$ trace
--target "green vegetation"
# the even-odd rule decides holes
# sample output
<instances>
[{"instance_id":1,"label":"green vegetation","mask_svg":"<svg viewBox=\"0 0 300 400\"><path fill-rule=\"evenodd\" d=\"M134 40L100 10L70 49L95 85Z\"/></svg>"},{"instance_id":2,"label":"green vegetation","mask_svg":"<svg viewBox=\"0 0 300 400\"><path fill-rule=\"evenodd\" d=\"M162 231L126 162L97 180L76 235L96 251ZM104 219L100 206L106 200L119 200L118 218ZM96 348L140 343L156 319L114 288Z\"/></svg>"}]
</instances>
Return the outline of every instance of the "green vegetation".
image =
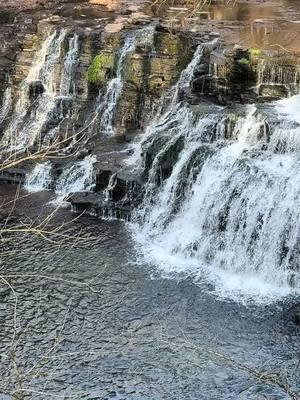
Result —
<instances>
[{"instance_id":1,"label":"green vegetation","mask_svg":"<svg viewBox=\"0 0 300 400\"><path fill-rule=\"evenodd\" d=\"M237 62L242 65L249 65L250 61L246 58L242 58L237 61Z\"/></svg>"},{"instance_id":2,"label":"green vegetation","mask_svg":"<svg viewBox=\"0 0 300 400\"><path fill-rule=\"evenodd\" d=\"M96 56L95 57L89 67L87 73L87 79L89 83L94 84L98 84L105 80L105 77L108 70L112 70L114 65L114 55L112 54L107 53L103 53Z\"/></svg>"},{"instance_id":3,"label":"green vegetation","mask_svg":"<svg viewBox=\"0 0 300 400\"><path fill-rule=\"evenodd\" d=\"M258 57L262 55L262 50L257 48L250 48L249 51L250 57Z\"/></svg>"}]
</instances>

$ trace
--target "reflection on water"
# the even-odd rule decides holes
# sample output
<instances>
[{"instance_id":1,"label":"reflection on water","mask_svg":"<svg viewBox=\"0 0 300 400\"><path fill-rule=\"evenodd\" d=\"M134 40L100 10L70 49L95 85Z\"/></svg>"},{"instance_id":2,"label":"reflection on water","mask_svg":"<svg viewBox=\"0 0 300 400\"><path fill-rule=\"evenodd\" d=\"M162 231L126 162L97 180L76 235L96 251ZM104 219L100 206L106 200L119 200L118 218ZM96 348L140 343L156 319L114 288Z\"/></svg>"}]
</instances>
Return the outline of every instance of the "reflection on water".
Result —
<instances>
[{"instance_id":1,"label":"reflection on water","mask_svg":"<svg viewBox=\"0 0 300 400\"><path fill-rule=\"evenodd\" d=\"M168 15L173 17L175 16L179 17L185 14L185 16L199 16L199 18L214 20L237 21L244 21L251 22L256 19L280 17L287 18L286 12L290 7L296 11L299 10L294 1L289 1L275 0L271 1L267 0L245 1L241 2L228 0L215 5L211 0L199 2L192 0L167 0L163 1L154 1L149 7L154 15L167 17Z\"/></svg>"},{"instance_id":2,"label":"reflection on water","mask_svg":"<svg viewBox=\"0 0 300 400\"><path fill-rule=\"evenodd\" d=\"M211 29L221 29L222 37L229 37L233 43L245 44L255 47L259 47L298 52L300 48L300 26L297 20L300 18L300 10L296 1L288 0L260 0L248 2L233 1L229 0L217 5L210 1L196 2L192 0L168 0L160 2L154 2L146 9L151 13L157 16L162 16L168 20L171 26L187 26L195 30L208 28L210 23ZM195 5L195 3L200 4L200 6Z\"/></svg>"}]
</instances>

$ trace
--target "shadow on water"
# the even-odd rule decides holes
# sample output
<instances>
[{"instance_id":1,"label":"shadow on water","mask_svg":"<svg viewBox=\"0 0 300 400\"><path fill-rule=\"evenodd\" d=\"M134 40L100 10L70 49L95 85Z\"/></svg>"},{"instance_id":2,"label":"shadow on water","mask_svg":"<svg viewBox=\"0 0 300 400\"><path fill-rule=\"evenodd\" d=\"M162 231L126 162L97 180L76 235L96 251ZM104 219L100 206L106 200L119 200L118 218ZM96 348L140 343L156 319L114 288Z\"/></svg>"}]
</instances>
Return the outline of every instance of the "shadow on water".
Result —
<instances>
[{"instance_id":1,"label":"shadow on water","mask_svg":"<svg viewBox=\"0 0 300 400\"><path fill-rule=\"evenodd\" d=\"M122 223L102 221L87 217L72 221L67 212L63 210L57 214L53 223L70 222L63 230L71 239L58 245L31 235L16 236L1 244L0 327L1 378L0 387L1 399L21 398L40 399L50 398L79 399L170 399L174 400L255 399L290 399L299 389L299 337L290 316L291 302L260 307L256 306L245 307L237 303L222 301L188 280L180 281L159 278L151 279L148 265L144 265L136 251L126 228ZM49 211L38 206L50 194L44 193L24 198L17 207L18 221L45 216ZM7 200L11 197L13 188L1 196Z\"/></svg>"}]
</instances>

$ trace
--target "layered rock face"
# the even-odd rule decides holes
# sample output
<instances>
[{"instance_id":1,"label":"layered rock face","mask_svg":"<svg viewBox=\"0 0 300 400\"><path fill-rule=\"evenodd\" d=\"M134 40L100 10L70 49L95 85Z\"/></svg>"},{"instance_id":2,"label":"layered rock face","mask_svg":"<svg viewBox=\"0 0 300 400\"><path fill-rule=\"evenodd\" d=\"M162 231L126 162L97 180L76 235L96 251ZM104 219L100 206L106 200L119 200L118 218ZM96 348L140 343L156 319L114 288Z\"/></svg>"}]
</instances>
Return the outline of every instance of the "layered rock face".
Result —
<instances>
[{"instance_id":1,"label":"layered rock face","mask_svg":"<svg viewBox=\"0 0 300 400\"><path fill-rule=\"evenodd\" d=\"M239 20L234 23L215 19L204 21L202 13L196 29L176 24L174 28L170 27L168 18L159 19L140 10L135 2L79 1L62 1L59 8L54 0L46 4L41 1L18 2L19 11L30 7L36 10L16 12L16 2L11 1L0 13L3 23L0 30L0 36L4 45L0 51L0 94L1 102L0 126L3 148L24 140L23 150L29 147L32 151L40 146L48 146L57 141L62 142L61 151L70 151L68 139L83 135L85 140L74 143L71 157L65 160L58 159L53 161L52 176L58 181L66 165L71 166L88 155L95 155L96 159L93 165L96 177L93 193L74 195L71 199L76 210L87 210L108 215L112 208L118 217L127 216L140 200L142 193L143 176L136 176L128 167L124 168L124 160L130 152L129 145L136 135L143 133L158 111L162 112L170 103L178 104L183 101L196 106L206 103L224 105L270 101L296 93L300 79L300 63L298 54L272 48L254 47L246 41L244 45L234 43L233 34L227 35L232 27L240 29L235 41L241 36ZM24 181L24 175L29 165L22 171L7 171L2 179ZM189 79L183 72L200 49L202 53L188 71ZM163 163L166 175L172 164L172 157L168 156ZM217 11L213 9L208 11L210 19Z\"/></svg>"}]
</instances>

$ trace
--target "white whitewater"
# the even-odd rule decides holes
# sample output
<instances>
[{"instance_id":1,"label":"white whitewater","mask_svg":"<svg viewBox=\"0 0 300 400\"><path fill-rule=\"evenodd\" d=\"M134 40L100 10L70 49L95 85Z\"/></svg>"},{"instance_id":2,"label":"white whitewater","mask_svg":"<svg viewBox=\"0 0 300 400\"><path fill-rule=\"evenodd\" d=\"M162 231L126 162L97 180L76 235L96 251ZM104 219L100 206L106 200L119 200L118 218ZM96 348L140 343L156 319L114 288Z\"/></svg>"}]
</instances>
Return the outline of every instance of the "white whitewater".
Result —
<instances>
[{"instance_id":1,"label":"white whitewater","mask_svg":"<svg viewBox=\"0 0 300 400\"><path fill-rule=\"evenodd\" d=\"M135 143L132 148L133 152L132 156L127 160L127 164L138 170L144 167L143 159L140 156L144 148L147 148L156 137L164 132L168 132L168 126L173 126L173 119L175 123L177 127L178 117L181 118L181 114L177 114L181 106L178 98L181 91L190 88L195 72L203 57L203 52L206 47L214 47L218 44L218 40L214 40L211 42L199 45L198 46L194 54L192 59L185 69L182 71L178 81L170 90L171 97L168 101L166 109L162 114L160 109L146 130L143 136L143 140ZM162 105L165 100L164 98L161 101Z\"/></svg>"},{"instance_id":2,"label":"white whitewater","mask_svg":"<svg viewBox=\"0 0 300 400\"><path fill-rule=\"evenodd\" d=\"M101 99L101 112L103 112L101 120L101 128L106 134L111 135L114 133L113 124L114 115L117 104L123 89L124 83L123 77L124 67L127 57L130 53L134 51L137 45L146 45L153 46L154 34L155 29L153 25L150 25L142 29L137 30L127 36L119 55L116 71L116 77L109 81L105 95L99 99Z\"/></svg>"},{"instance_id":3,"label":"white whitewater","mask_svg":"<svg viewBox=\"0 0 300 400\"><path fill-rule=\"evenodd\" d=\"M296 95L291 97L280 100L275 103L277 112L281 114L290 120L293 120L300 124L300 95Z\"/></svg>"},{"instance_id":4,"label":"white whitewater","mask_svg":"<svg viewBox=\"0 0 300 400\"><path fill-rule=\"evenodd\" d=\"M26 147L33 145L35 141L39 138L42 129L47 120L49 112L54 108L56 90L55 79L55 68L60 57L61 51L61 46L67 32L63 30L58 35L56 31L46 39L41 48L37 53L35 59L31 68L20 88L19 98L15 107L14 114L9 125L3 135L3 143L12 150L20 150ZM31 103L29 96L30 84L40 81L44 89L44 93L38 97L35 111L33 116L28 115Z\"/></svg>"},{"instance_id":5,"label":"white whitewater","mask_svg":"<svg viewBox=\"0 0 300 400\"><path fill-rule=\"evenodd\" d=\"M196 68L198 67L202 59L204 50L206 48L214 49L218 45L219 41L217 38L212 41L198 46L195 52L191 61L188 65L182 72L178 81L174 88L171 103L172 107L178 103L178 98L180 91L184 90L185 88L189 88L192 80L194 76Z\"/></svg>"},{"instance_id":6,"label":"white whitewater","mask_svg":"<svg viewBox=\"0 0 300 400\"><path fill-rule=\"evenodd\" d=\"M95 184L94 164L97 161L95 156L86 156L83 160L75 162L64 170L56 183L55 192L57 196L55 200L51 204L62 204L67 197L72 193L83 191L88 191L92 190Z\"/></svg>"},{"instance_id":7,"label":"white whitewater","mask_svg":"<svg viewBox=\"0 0 300 400\"><path fill-rule=\"evenodd\" d=\"M285 86L290 97L299 93L300 77L300 70L299 66L295 65L293 69L287 68L283 65L279 65L271 59L269 60L261 59L258 63L258 73L257 86L258 92L262 85L278 86Z\"/></svg>"},{"instance_id":8,"label":"white whitewater","mask_svg":"<svg viewBox=\"0 0 300 400\"><path fill-rule=\"evenodd\" d=\"M63 72L61 77L60 90L60 96L72 97L76 92L75 79L74 74L79 61L79 36L75 33L69 40L69 47L64 62Z\"/></svg>"},{"instance_id":9,"label":"white whitewater","mask_svg":"<svg viewBox=\"0 0 300 400\"><path fill-rule=\"evenodd\" d=\"M109 201L111 197L111 195L112 189L113 191L116 186L117 182L117 173L113 174L112 174L110 178L107 186L105 190L104 191L104 195L105 201Z\"/></svg>"},{"instance_id":10,"label":"white whitewater","mask_svg":"<svg viewBox=\"0 0 300 400\"><path fill-rule=\"evenodd\" d=\"M95 184L94 164L97 161L95 156L86 156L83 160L75 162L65 168L55 184L54 191L55 189L56 198L49 204L57 205L64 204L67 197L72 193L92 190ZM32 171L32 172L27 175L24 187L28 192L37 192L45 190L53 189L54 181L52 174L53 167L51 162L44 162L36 165Z\"/></svg>"},{"instance_id":11,"label":"white whitewater","mask_svg":"<svg viewBox=\"0 0 300 400\"><path fill-rule=\"evenodd\" d=\"M79 62L79 37L76 33L69 38L68 45L68 50L66 54L64 59L63 70L61 76L60 83L59 92L55 99L56 110L55 111L58 115L60 121L58 125L46 132L43 138L43 145L48 146L54 142L61 130L62 123L68 118L72 118L72 107L69 107L69 111L66 113L64 100L71 102L76 95L76 85L75 76L76 68ZM60 106L58 107L56 106L59 101ZM53 108L52 112L54 112Z\"/></svg>"},{"instance_id":12,"label":"white whitewater","mask_svg":"<svg viewBox=\"0 0 300 400\"><path fill-rule=\"evenodd\" d=\"M45 163L40 163L36 165L32 171L32 172L27 175L26 180L24 187L28 192L37 192L51 189L51 187L53 183L53 178L51 173L52 171L52 167L51 162L43 162Z\"/></svg>"},{"instance_id":13,"label":"white whitewater","mask_svg":"<svg viewBox=\"0 0 300 400\"><path fill-rule=\"evenodd\" d=\"M225 138L225 120L220 113L195 117L186 105L177 106L176 112L167 112L151 129L150 135L141 144L142 154L138 163L148 168L145 201L134 217L133 231L147 259L158 267L165 277L191 277L199 283L206 281L213 282L216 290L220 295L236 299L251 299L261 302L266 302L294 293L300 293L300 213L300 127L298 123L299 96L275 103L273 111L282 113L275 122L267 122L267 117L260 115L254 106L248 107L247 116L239 118L230 134L230 139ZM165 170L164 163L171 154L173 161L171 171ZM149 167L149 155L153 154Z\"/></svg>"},{"instance_id":14,"label":"white whitewater","mask_svg":"<svg viewBox=\"0 0 300 400\"><path fill-rule=\"evenodd\" d=\"M30 146L43 142L42 134L46 136L46 145L56 132L55 128L50 132L43 132L52 114L56 112L57 105L59 100L65 98L71 98L75 93L74 75L76 66L78 62L79 47L78 40L78 35L74 34L69 40L69 47L64 59L63 67L60 66L63 53L63 44L67 34L66 29L59 32L54 32L48 36L35 56L32 66L29 71L28 75L22 83L19 89L19 97L14 109L14 112L6 129L3 135L2 143L5 148L9 148L12 151L18 151ZM30 90L31 86L38 83L43 88L43 92L38 95L33 101L30 98Z\"/></svg>"},{"instance_id":15,"label":"white whitewater","mask_svg":"<svg viewBox=\"0 0 300 400\"><path fill-rule=\"evenodd\" d=\"M3 96L1 109L0 107L0 124L1 124L5 121L8 116L12 106L12 88L10 82L9 82L8 86L5 90Z\"/></svg>"}]
</instances>

